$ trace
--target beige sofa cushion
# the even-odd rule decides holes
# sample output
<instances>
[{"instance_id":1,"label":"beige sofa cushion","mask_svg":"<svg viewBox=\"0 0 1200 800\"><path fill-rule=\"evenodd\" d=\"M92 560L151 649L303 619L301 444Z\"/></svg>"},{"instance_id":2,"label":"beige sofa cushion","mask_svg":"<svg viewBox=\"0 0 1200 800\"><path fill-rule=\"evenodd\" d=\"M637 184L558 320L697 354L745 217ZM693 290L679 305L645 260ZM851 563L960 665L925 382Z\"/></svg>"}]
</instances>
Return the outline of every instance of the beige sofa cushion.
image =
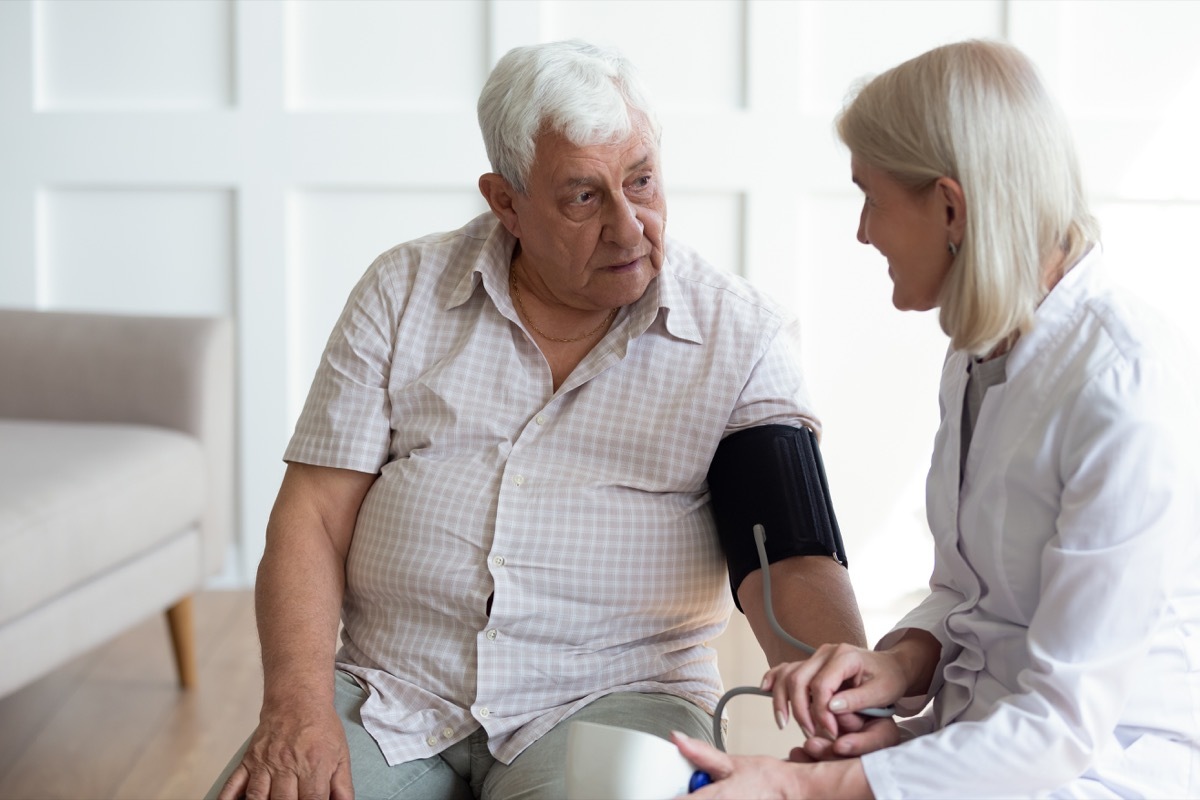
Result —
<instances>
[{"instance_id":1,"label":"beige sofa cushion","mask_svg":"<svg viewBox=\"0 0 1200 800\"><path fill-rule=\"evenodd\" d=\"M178 431L139 425L0 419L0 625L81 584L197 526L206 498L206 465L199 441Z\"/></svg>"}]
</instances>

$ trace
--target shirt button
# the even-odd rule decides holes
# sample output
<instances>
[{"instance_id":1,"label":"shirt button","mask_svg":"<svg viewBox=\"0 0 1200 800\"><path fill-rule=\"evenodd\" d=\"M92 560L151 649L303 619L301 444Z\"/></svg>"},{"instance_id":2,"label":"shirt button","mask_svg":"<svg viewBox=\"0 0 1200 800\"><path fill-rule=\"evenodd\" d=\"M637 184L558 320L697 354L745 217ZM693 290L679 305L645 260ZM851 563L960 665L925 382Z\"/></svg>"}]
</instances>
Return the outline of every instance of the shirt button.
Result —
<instances>
[{"instance_id":1,"label":"shirt button","mask_svg":"<svg viewBox=\"0 0 1200 800\"><path fill-rule=\"evenodd\" d=\"M535 419L536 424L540 426L545 424L546 419L544 415L538 414Z\"/></svg>"},{"instance_id":2,"label":"shirt button","mask_svg":"<svg viewBox=\"0 0 1200 800\"><path fill-rule=\"evenodd\" d=\"M451 737L454 732L452 728L447 727L442 730L442 736L447 739Z\"/></svg>"},{"instance_id":3,"label":"shirt button","mask_svg":"<svg viewBox=\"0 0 1200 800\"><path fill-rule=\"evenodd\" d=\"M485 707L481 707L478 712L479 716L486 718L490 716L490 712L489 708Z\"/></svg>"},{"instance_id":4,"label":"shirt button","mask_svg":"<svg viewBox=\"0 0 1200 800\"><path fill-rule=\"evenodd\" d=\"M518 487L523 485L525 479L523 475L518 475L514 477L514 482Z\"/></svg>"},{"instance_id":5,"label":"shirt button","mask_svg":"<svg viewBox=\"0 0 1200 800\"><path fill-rule=\"evenodd\" d=\"M427 745L431 747L438 745L438 739L434 736L429 736L426 741Z\"/></svg>"},{"instance_id":6,"label":"shirt button","mask_svg":"<svg viewBox=\"0 0 1200 800\"><path fill-rule=\"evenodd\" d=\"M486 637L490 640L494 641L497 637L498 633L497 629L491 629L486 632Z\"/></svg>"},{"instance_id":7,"label":"shirt button","mask_svg":"<svg viewBox=\"0 0 1200 800\"><path fill-rule=\"evenodd\" d=\"M505 560L503 556L498 555L493 557L492 561L495 566L502 566L505 564Z\"/></svg>"}]
</instances>

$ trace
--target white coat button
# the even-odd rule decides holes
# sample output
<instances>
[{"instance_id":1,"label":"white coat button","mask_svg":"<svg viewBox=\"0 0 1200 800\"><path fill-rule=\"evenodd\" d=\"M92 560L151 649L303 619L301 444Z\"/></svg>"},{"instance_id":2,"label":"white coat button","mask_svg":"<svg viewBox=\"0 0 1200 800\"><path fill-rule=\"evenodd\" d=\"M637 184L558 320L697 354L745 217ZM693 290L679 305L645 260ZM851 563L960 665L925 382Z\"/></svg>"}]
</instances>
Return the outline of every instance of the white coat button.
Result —
<instances>
[{"instance_id":1,"label":"white coat button","mask_svg":"<svg viewBox=\"0 0 1200 800\"><path fill-rule=\"evenodd\" d=\"M438 744L438 739L433 736L429 736L426 741L428 746L432 747Z\"/></svg>"},{"instance_id":2,"label":"white coat button","mask_svg":"<svg viewBox=\"0 0 1200 800\"><path fill-rule=\"evenodd\" d=\"M447 739L451 737L454 732L452 728L447 727L442 730L442 736Z\"/></svg>"},{"instance_id":3,"label":"white coat button","mask_svg":"<svg viewBox=\"0 0 1200 800\"><path fill-rule=\"evenodd\" d=\"M516 475L513 480L516 486L522 486L525 480L524 475Z\"/></svg>"},{"instance_id":4,"label":"white coat button","mask_svg":"<svg viewBox=\"0 0 1200 800\"><path fill-rule=\"evenodd\" d=\"M497 629L491 629L486 632L486 637L490 640L494 641L497 637L498 633Z\"/></svg>"},{"instance_id":5,"label":"white coat button","mask_svg":"<svg viewBox=\"0 0 1200 800\"><path fill-rule=\"evenodd\" d=\"M479 716L486 718L490 716L490 712L489 708L485 707L481 707L478 712Z\"/></svg>"},{"instance_id":6,"label":"white coat button","mask_svg":"<svg viewBox=\"0 0 1200 800\"><path fill-rule=\"evenodd\" d=\"M535 419L536 424L540 426L545 424L546 419L544 415L538 414Z\"/></svg>"},{"instance_id":7,"label":"white coat button","mask_svg":"<svg viewBox=\"0 0 1200 800\"><path fill-rule=\"evenodd\" d=\"M503 556L498 555L493 557L492 561L495 566L502 566L505 564L505 560Z\"/></svg>"}]
</instances>

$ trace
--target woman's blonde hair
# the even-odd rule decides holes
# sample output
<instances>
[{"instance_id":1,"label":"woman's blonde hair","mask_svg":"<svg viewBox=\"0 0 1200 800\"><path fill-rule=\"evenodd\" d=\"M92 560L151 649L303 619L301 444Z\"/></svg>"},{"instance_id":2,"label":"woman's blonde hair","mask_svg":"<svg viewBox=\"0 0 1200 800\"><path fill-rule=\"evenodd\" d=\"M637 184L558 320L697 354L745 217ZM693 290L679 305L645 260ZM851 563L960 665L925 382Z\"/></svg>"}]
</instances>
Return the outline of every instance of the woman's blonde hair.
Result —
<instances>
[{"instance_id":1,"label":"woman's blonde hair","mask_svg":"<svg viewBox=\"0 0 1200 800\"><path fill-rule=\"evenodd\" d=\"M1098 225L1088 209L1073 141L1060 109L1045 89L1032 62L1017 49L1006 44L974 40L939 47L869 80L848 102L836 121L839 136L858 159L885 172L912 191L926 191L941 177L953 178L962 187L966 204L965 235L939 297L940 323L955 348L982 356L1015 333L1031 328L1035 309L1046 294L1042 267L1061 253L1068 268L1099 238Z\"/></svg>"}]
</instances>

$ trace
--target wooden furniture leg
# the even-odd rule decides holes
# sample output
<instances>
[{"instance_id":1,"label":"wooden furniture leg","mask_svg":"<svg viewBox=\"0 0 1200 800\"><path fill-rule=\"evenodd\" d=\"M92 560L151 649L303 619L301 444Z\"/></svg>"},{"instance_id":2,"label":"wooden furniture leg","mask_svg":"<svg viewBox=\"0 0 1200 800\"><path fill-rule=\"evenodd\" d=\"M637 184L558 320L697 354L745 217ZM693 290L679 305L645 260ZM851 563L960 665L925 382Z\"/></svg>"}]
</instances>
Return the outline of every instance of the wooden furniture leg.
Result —
<instances>
[{"instance_id":1,"label":"wooden furniture leg","mask_svg":"<svg viewBox=\"0 0 1200 800\"><path fill-rule=\"evenodd\" d=\"M166 611L180 684L183 689L193 689L197 681L195 659L193 612L193 600L191 596L186 596Z\"/></svg>"}]
</instances>

